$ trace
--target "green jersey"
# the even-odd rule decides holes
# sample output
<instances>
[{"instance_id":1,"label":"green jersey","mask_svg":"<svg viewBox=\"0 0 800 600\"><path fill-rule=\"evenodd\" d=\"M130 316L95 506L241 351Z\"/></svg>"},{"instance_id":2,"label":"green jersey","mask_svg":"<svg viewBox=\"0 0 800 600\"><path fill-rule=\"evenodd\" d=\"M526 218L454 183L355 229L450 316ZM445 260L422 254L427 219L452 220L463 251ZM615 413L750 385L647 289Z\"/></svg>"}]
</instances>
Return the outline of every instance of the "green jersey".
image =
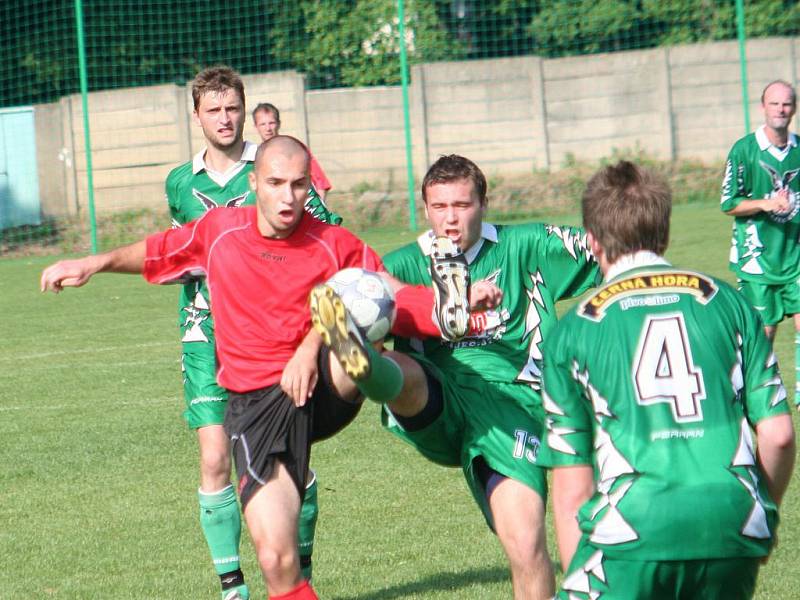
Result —
<instances>
[{"instance_id":1,"label":"green jersey","mask_svg":"<svg viewBox=\"0 0 800 600\"><path fill-rule=\"evenodd\" d=\"M539 454L540 466L593 465L596 491L579 511L578 522L589 543L601 549L606 556L629 560L685 560L768 555L777 522L777 512L758 466L751 428L763 419L788 412L786 396L772 349L757 315L741 295L725 283L699 273L675 269L653 253L643 252L627 257L627 269L566 313L546 342L543 387L546 431Z\"/></svg>"},{"instance_id":2,"label":"green jersey","mask_svg":"<svg viewBox=\"0 0 800 600\"><path fill-rule=\"evenodd\" d=\"M204 160L205 150L201 151L190 161L172 170L166 179L166 197L170 210L173 226L178 227L196 219L212 208L221 207L237 207L255 204L255 194L250 188L248 177L253 168L257 145L246 141L241 159L225 173L218 173L208 170ZM213 344L213 322L210 311L210 301L204 278L182 285L179 301L179 321L183 343ZM342 220L340 216L329 211L314 189L310 188L305 210L322 221L339 225Z\"/></svg>"},{"instance_id":3,"label":"green jersey","mask_svg":"<svg viewBox=\"0 0 800 600\"><path fill-rule=\"evenodd\" d=\"M505 383L518 382L539 389L541 376L542 342L556 323L555 301L580 294L599 281L598 267L587 246L585 234L581 229L532 223L516 225L483 225L482 238L466 253L472 282L489 279L503 291L502 303L497 308L471 314L468 334L459 342L428 339L424 341L399 339L395 341L395 348L405 352L411 350L423 353L447 374L476 374L486 381ZM429 259L432 232L426 232L418 240L385 256L383 262L390 273L404 282L430 286Z\"/></svg>"},{"instance_id":4,"label":"green jersey","mask_svg":"<svg viewBox=\"0 0 800 600\"><path fill-rule=\"evenodd\" d=\"M780 214L761 212L748 216L735 217L730 258L730 267L740 279L770 284L780 284L793 281L800 277L800 197L800 152L797 135L790 134L787 146L781 150L770 143L762 126L757 131L742 138L734 144L727 158L721 196L721 209L726 212L735 208L743 200L765 198L782 189L788 188L791 207L788 213Z\"/></svg>"}]
</instances>

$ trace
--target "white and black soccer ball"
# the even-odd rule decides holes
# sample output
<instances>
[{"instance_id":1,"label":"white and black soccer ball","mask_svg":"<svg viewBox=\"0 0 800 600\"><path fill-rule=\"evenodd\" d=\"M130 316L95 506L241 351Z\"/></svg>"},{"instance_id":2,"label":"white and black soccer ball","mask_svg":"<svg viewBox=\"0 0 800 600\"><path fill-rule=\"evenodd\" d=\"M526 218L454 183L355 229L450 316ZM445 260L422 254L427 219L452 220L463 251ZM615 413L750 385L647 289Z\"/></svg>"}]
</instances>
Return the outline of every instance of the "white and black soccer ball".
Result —
<instances>
[{"instance_id":1,"label":"white and black soccer ball","mask_svg":"<svg viewBox=\"0 0 800 600\"><path fill-rule=\"evenodd\" d=\"M368 341L373 342L381 340L388 334L396 315L396 305L393 291L380 275L374 272L359 268L347 268L336 273L327 282L341 298L359 330Z\"/></svg>"}]
</instances>

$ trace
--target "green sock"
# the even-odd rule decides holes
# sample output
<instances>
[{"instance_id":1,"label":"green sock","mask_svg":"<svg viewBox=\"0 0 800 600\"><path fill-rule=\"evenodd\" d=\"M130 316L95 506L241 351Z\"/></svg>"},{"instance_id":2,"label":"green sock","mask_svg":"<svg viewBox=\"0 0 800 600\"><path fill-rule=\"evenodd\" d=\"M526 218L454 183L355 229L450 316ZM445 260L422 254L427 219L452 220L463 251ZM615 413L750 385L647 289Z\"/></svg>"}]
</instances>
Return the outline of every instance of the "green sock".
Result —
<instances>
[{"instance_id":1,"label":"green sock","mask_svg":"<svg viewBox=\"0 0 800 600\"><path fill-rule=\"evenodd\" d=\"M305 496L300 511L298 527L298 545L302 574L305 579L311 580L312 574L312 558L316 524L319 510L318 506L317 487L317 481L315 473L311 470L312 482L306 487Z\"/></svg>"},{"instance_id":2,"label":"green sock","mask_svg":"<svg viewBox=\"0 0 800 600\"><path fill-rule=\"evenodd\" d=\"M369 399L379 403L385 403L395 399L401 392L404 380L402 371L398 364L390 358L381 354L370 345L366 343L365 347L370 359L370 373L366 378L355 381L358 388Z\"/></svg>"},{"instance_id":3,"label":"green sock","mask_svg":"<svg viewBox=\"0 0 800 600\"><path fill-rule=\"evenodd\" d=\"M210 552L216 572L220 577L233 572L238 572L240 567L239 556L239 549L241 530L241 521L240 512L233 486L229 485L216 493L208 493L198 490L198 494L200 509L200 521ZM244 599L249 596L246 586L240 585L240 591Z\"/></svg>"},{"instance_id":4,"label":"green sock","mask_svg":"<svg viewBox=\"0 0 800 600\"><path fill-rule=\"evenodd\" d=\"M796 375L795 392L795 397L794 401L796 406L800 407L800 332L795 332L795 371Z\"/></svg>"}]
</instances>

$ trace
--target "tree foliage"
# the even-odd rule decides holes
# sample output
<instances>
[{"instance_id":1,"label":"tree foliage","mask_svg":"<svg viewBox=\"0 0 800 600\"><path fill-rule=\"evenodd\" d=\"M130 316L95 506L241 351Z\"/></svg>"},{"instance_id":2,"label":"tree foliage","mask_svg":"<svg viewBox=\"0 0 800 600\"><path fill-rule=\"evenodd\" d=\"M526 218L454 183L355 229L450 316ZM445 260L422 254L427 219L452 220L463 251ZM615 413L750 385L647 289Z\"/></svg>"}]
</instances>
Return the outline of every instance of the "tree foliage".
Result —
<instances>
[{"instance_id":1,"label":"tree foliage","mask_svg":"<svg viewBox=\"0 0 800 600\"><path fill-rule=\"evenodd\" d=\"M203 66L226 62L245 74L294 68L306 74L310 88L394 84L400 81L399 55L400 43L397 0L242 0L226 4L213 0L83 0L86 55L90 90L187 81ZM410 63L537 54L546 57L647 48L665 45L736 38L735 3L731 0L405 0L405 42ZM49 101L79 90L74 0L3 0L0 4L0 106ZM800 35L800 1L748 0L745 5L745 24L748 37Z\"/></svg>"}]
</instances>

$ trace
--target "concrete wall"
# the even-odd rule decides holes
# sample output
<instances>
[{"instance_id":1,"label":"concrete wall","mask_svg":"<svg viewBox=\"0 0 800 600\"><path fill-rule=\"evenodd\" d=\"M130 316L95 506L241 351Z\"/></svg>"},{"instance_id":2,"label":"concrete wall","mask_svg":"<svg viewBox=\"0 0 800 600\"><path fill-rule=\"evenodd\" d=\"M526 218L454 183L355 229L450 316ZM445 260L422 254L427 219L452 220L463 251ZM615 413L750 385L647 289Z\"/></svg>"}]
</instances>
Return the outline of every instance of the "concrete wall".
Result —
<instances>
[{"instance_id":1,"label":"concrete wall","mask_svg":"<svg viewBox=\"0 0 800 600\"><path fill-rule=\"evenodd\" d=\"M65 151L64 131L62 120L62 113L60 103L52 103L36 105L34 114L36 147L37 153L36 159L39 184L40 202L42 213L48 215L60 215L69 213L67 185L67 169L72 167L71 156Z\"/></svg>"},{"instance_id":2,"label":"concrete wall","mask_svg":"<svg viewBox=\"0 0 800 600\"><path fill-rule=\"evenodd\" d=\"M717 42L664 49L668 56L671 82L672 120L677 157L694 157L706 161L720 160L724 158L732 143L744 134L744 118L737 42ZM748 91L751 128L754 129L764 122L760 106L760 95L766 84L775 79L781 78L797 85L799 74L795 58L798 47L798 40L786 38L772 38L750 41L747 45L748 69ZM797 128L797 118L792 125Z\"/></svg>"},{"instance_id":3,"label":"concrete wall","mask_svg":"<svg viewBox=\"0 0 800 600\"><path fill-rule=\"evenodd\" d=\"M445 62L415 66L412 77L416 103L412 108L423 117L417 117L415 134L417 171L424 173L424 166L434 161L438 155L456 153L470 157L488 172L529 172L534 168L546 168L549 163L543 100L542 60L537 57L510 58L469 62Z\"/></svg>"},{"instance_id":4,"label":"concrete wall","mask_svg":"<svg viewBox=\"0 0 800 600\"><path fill-rule=\"evenodd\" d=\"M427 166L441 154L458 152L474 159L489 174L526 174L535 169L557 169L570 159L593 160L621 149L639 149L654 157L721 161L734 141L744 133L738 50L736 42L719 42L631 52L553 59L526 57L417 65L412 70L410 108L415 176L420 179ZM307 91L303 76L293 71L244 76L248 107L245 138L258 141L248 112L259 102L269 101L281 108L282 130L307 142L330 178L336 192L362 182L394 187L405 186L406 172L402 92L398 86ZM91 93L89 103L97 212L162 206L164 178L171 169L204 147L201 132L193 122L190 87L162 86ZM72 96L36 109L37 145L43 211L55 214L85 207L87 184L80 97ZM752 129L761 124L760 93L766 83L780 77L796 85L800 77L800 38L769 38L747 42L750 112Z\"/></svg>"},{"instance_id":5,"label":"concrete wall","mask_svg":"<svg viewBox=\"0 0 800 600\"><path fill-rule=\"evenodd\" d=\"M397 183L406 179L404 124L401 92L399 87L375 87L331 90L308 92L306 96L310 147L335 188L346 189L360 182Z\"/></svg>"},{"instance_id":6,"label":"concrete wall","mask_svg":"<svg viewBox=\"0 0 800 600\"><path fill-rule=\"evenodd\" d=\"M182 95L174 85L162 85L131 90L127 89L90 93L88 103L96 209L98 213L144 208L162 202L164 197L164 182L169 170L187 158L188 140L186 133L186 113ZM71 114L71 131L77 196L72 204L83 210L87 205L88 198L87 167L83 127L83 113L80 96L75 95L68 98L66 110Z\"/></svg>"}]
</instances>

